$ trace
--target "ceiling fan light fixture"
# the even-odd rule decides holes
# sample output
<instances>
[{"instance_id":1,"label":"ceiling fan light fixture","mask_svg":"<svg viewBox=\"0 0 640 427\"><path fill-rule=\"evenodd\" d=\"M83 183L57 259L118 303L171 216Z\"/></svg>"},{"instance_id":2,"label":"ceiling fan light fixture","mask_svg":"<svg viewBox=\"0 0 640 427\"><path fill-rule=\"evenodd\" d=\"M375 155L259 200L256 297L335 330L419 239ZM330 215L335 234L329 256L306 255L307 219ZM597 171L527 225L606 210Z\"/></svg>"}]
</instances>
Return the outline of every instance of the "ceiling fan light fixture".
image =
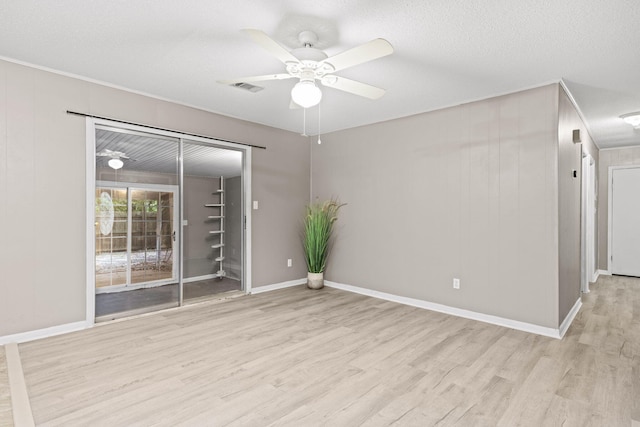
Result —
<instances>
[{"instance_id":1,"label":"ceiling fan light fixture","mask_svg":"<svg viewBox=\"0 0 640 427\"><path fill-rule=\"evenodd\" d=\"M314 106L320 103L322 96L321 90L317 87L313 81L304 80L297 83L293 88L291 92L291 96L293 101L297 104L304 108L309 108Z\"/></svg>"},{"instance_id":2,"label":"ceiling fan light fixture","mask_svg":"<svg viewBox=\"0 0 640 427\"><path fill-rule=\"evenodd\" d=\"M118 158L112 158L108 161L108 165L115 170L117 170L123 167L124 164L122 160Z\"/></svg>"},{"instance_id":3,"label":"ceiling fan light fixture","mask_svg":"<svg viewBox=\"0 0 640 427\"><path fill-rule=\"evenodd\" d=\"M620 116L625 122L629 124L635 128L639 128L640 126L640 112L633 112L635 113L630 113L624 114Z\"/></svg>"}]
</instances>

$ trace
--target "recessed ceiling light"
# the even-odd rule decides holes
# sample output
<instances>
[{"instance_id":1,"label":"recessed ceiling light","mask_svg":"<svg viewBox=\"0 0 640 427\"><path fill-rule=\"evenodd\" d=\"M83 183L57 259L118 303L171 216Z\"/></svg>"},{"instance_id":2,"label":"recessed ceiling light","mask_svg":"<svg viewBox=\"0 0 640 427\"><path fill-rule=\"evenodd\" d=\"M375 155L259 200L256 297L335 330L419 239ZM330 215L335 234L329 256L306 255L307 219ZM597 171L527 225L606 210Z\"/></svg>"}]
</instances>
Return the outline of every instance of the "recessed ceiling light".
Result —
<instances>
[{"instance_id":1,"label":"recessed ceiling light","mask_svg":"<svg viewBox=\"0 0 640 427\"><path fill-rule=\"evenodd\" d=\"M640 127L640 112L635 112L633 113L628 113L620 116L625 122L631 125L635 128L636 128Z\"/></svg>"}]
</instances>

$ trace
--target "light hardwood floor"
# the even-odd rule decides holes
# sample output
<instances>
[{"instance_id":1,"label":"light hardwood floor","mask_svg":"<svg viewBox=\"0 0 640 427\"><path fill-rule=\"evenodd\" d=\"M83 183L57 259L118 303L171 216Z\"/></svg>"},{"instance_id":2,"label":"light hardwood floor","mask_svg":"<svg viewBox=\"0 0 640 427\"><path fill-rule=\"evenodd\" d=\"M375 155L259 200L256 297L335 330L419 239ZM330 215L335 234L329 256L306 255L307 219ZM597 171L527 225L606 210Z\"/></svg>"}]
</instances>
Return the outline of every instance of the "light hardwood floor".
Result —
<instances>
[{"instance_id":1,"label":"light hardwood floor","mask_svg":"<svg viewBox=\"0 0 640 427\"><path fill-rule=\"evenodd\" d=\"M0 426L6 427L13 426L13 417L12 413L10 392L7 367L4 347L0 345Z\"/></svg>"},{"instance_id":2,"label":"light hardwood floor","mask_svg":"<svg viewBox=\"0 0 640 427\"><path fill-rule=\"evenodd\" d=\"M388 425L411 426L632 426L632 420L640 421L640 280L602 276L585 298L583 307L563 340L557 340L331 289L313 291L298 287L167 312L19 345L22 362L36 424L53 426L210 425L256 426L275 425L300 426L384 426Z\"/></svg>"}]
</instances>

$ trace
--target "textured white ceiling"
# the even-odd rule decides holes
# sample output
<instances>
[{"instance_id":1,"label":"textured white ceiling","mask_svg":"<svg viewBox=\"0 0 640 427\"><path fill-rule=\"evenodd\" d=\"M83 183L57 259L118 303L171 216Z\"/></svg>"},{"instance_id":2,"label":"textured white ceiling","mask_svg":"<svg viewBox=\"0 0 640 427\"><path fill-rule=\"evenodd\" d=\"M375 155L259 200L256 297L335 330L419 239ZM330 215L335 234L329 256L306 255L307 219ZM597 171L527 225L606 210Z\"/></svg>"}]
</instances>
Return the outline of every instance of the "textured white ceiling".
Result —
<instances>
[{"instance_id":1,"label":"textured white ceiling","mask_svg":"<svg viewBox=\"0 0 640 427\"><path fill-rule=\"evenodd\" d=\"M385 88L388 92L376 102L324 87L321 108L321 129L322 133L387 120L528 88L564 79L584 115L594 137L600 148L640 144L640 134L617 116L640 109L640 0L381 0L359 1L333 0L316 1L210 0L134 0L58 0L54 1L0 0L0 53L2 57L78 75L239 118L302 133L302 110L289 110L289 92L295 80L264 82L262 92L252 93L215 83L219 79L284 72L284 66L254 43L240 29L259 28L285 45L290 43L300 26L312 26L326 36L326 54L332 55L380 36L389 40L396 50L393 55L339 72L339 75ZM308 110L308 134L318 132L318 110Z\"/></svg>"}]
</instances>

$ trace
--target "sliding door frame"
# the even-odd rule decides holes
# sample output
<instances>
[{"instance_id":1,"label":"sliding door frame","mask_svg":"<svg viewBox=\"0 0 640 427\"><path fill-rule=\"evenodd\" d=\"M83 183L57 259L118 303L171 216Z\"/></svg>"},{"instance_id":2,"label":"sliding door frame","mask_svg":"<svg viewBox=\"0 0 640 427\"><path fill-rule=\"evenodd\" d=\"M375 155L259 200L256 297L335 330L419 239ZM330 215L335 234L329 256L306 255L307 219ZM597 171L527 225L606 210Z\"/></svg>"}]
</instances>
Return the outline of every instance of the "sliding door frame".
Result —
<instances>
[{"instance_id":1,"label":"sliding door frame","mask_svg":"<svg viewBox=\"0 0 640 427\"><path fill-rule=\"evenodd\" d=\"M161 130L102 119L87 117L86 122L86 217L86 295L86 325L90 327L95 324L95 199L96 177L96 126L107 126L137 132L179 139L178 167L179 179L178 211L179 240L178 251L179 267L178 271L179 285L179 306L183 306L183 235L182 231L183 223L183 145L185 141L195 141L216 147L230 149L242 152L242 173L241 177L243 193L242 202L242 210L244 217L242 232L242 262L244 293L250 295L252 286L251 261L251 208L251 148L252 147L218 140L183 134L178 132Z\"/></svg>"}]
</instances>

